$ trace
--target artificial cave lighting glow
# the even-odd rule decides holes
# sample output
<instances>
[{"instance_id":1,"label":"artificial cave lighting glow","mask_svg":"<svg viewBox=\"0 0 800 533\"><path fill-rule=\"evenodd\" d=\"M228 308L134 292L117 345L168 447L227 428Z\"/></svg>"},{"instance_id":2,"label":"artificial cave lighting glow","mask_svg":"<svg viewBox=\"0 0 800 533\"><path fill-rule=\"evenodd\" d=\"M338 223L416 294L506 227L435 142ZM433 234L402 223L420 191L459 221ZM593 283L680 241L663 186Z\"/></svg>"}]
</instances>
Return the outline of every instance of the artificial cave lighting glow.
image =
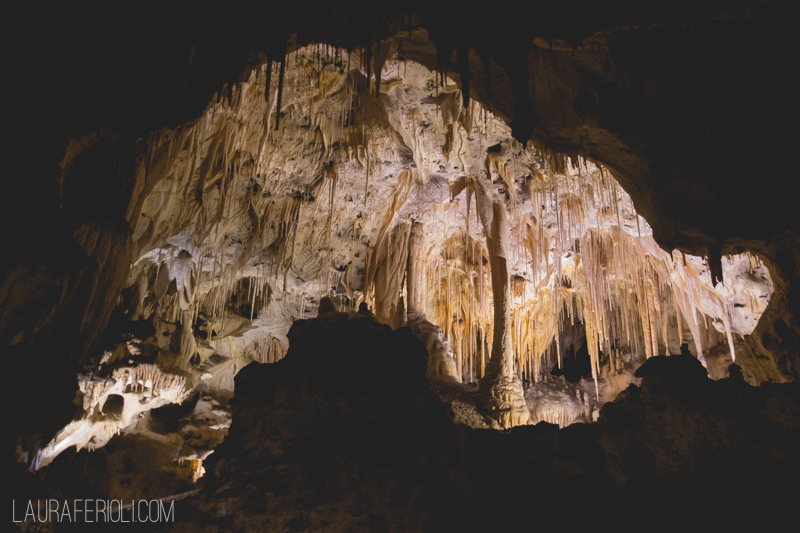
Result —
<instances>
[{"instance_id":1,"label":"artificial cave lighting glow","mask_svg":"<svg viewBox=\"0 0 800 533\"><path fill-rule=\"evenodd\" d=\"M401 302L408 303L406 268L411 222L422 224L422 267L415 274L422 294L418 314L434 319L447 339L458 381L472 382L485 376L493 339L493 297L486 234L478 195L485 191L508 212L508 265L514 297L510 325L516 372L519 378L535 382L552 359L562 364L558 333L565 323L585 323L594 379L600 374L600 352L610 355L612 370L620 366L621 348L648 356L669 351L670 342L683 342L685 329L690 332L695 352L702 360L708 320L725 333L731 354L735 358L733 334L749 335L767 304L772 290L769 274L757 258L745 255L724 260L731 281L715 288L701 260L660 250L648 225L608 169L531 146L524 149L510 137L509 127L473 99L465 109L457 85L417 64L389 56L372 84L357 52L310 46L289 54L284 87L275 87L274 65L257 69L231 93L231 101L220 97L197 122L172 130L162 130L152 136L142 170L165 176L147 197L135 236L142 256L132 269L128 284L139 283L139 315L150 317L169 283L176 280L170 317L194 323L199 315L223 317L225 304L235 292L250 302L251 318L257 307L282 307L272 315L306 318L307 308L323 296L341 296L353 309L366 300L382 322L402 326ZM268 335L284 336L289 322L276 320L261 326L260 347L249 348L257 360L276 360L283 350L262 347ZM272 119L281 90L282 127ZM743 276L749 278L737 294L729 287ZM383 100L371 98L378 87Z\"/></svg>"},{"instance_id":2,"label":"artificial cave lighting glow","mask_svg":"<svg viewBox=\"0 0 800 533\"><path fill-rule=\"evenodd\" d=\"M615 390L623 388L637 360L675 351L690 337L695 354L702 362L714 330L724 333L731 358L736 358L735 337L752 333L773 292L769 273L758 257L748 254L722 258L723 283L715 285L705 259L662 250L611 170L577 156L568 157L543 146L522 146L511 137L509 127L472 97L466 105L455 80L388 52L372 74L359 53L314 45L291 52L279 68L270 61L253 70L246 79L215 98L197 121L152 133L140 155L137 171L148 178L134 234L134 257L125 292L132 320L149 320L160 327L157 340L162 350L178 352L186 361L206 361L213 354L227 358L212 368L183 368L212 389L232 393L234 375L248 362L275 363L286 355L288 330L294 320L312 318L323 297L330 297L340 311L354 311L365 301L379 321L397 328L408 324L429 350L428 372L464 384L489 379L487 408L501 428L544 421L566 426L585 415L589 404L583 391L569 389L546 406L528 408L521 383L535 384L565 360L559 332L583 323L594 383L594 404L600 403L600 378ZM83 380L84 412L41 451L34 468L43 467L67 446L97 447L134 422L135 415L164 403L180 403L186 396L185 379L144 364L114 371L108 381ZM102 417L99 403L111 392L126 397L123 417ZM174 324L182 325L175 346L169 345ZM139 355L130 346L118 360ZM202 461L196 461L195 479L201 475ZM115 363L107 353L100 366Z\"/></svg>"}]
</instances>

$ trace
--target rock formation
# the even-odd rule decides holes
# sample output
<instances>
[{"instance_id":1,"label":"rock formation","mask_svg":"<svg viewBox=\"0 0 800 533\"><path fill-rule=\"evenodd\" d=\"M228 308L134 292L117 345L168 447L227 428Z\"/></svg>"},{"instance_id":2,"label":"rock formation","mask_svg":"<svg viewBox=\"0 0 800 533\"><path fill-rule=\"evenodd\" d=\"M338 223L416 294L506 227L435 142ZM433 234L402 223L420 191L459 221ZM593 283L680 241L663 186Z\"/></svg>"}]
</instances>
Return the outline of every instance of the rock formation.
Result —
<instances>
[{"instance_id":1,"label":"rock formation","mask_svg":"<svg viewBox=\"0 0 800 533\"><path fill-rule=\"evenodd\" d=\"M26 162L6 227L19 228L0 269L0 342L16 382L7 458L15 463L10 485L58 492L70 478L100 494L170 496L200 490L204 470L213 474L191 509L220 528L451 529L445 517L464 516L478 502L502 503L481 484L511 487L511 475L496 473L481 455L508 456L533 473L543 468L528 452L553 443L563 464L581 465L577 448L592 456L556 494L598 490L638 503L637 490L666 490L657 481L694 471L713 492L712 478L744 456L745 469L763 464L776 477L781 455L742 445L759 415L769 419L782 447L794 442L795 387L771 385L799 378L797 306L800 260L787 141L780 128L796 116L795 85L787 75L788 2L709 2L672 8L660 1L631 10L619 3L539 5L535 18L412 4L369 8L287 5L253 12L227 29L189 38L166 28L187 27L186 14L162 13L155 35L173 36L145 46L122 30L86 48L74 40L80 26L46 32L47 52L23 56L22 79L59 79L60 91L25 90L29 142L16 159ZM369 452L372 445L398 450L404 441L422 463L439 465L419 482L413 466ZM275 496L273 518L260 517L244 499L245 477ZM103 480L102 470L127 471L126 461L139 465L126 482ZM314 490L303 457L319 462L324 488ZM683 444L669 452L656 436L661 426ZM259 415L286 429L281 436L262 430ZM737 435L716 448L710 435L717 430ZM230 494L233 508L218 508L213 491ZM57 42L64 55L39 70ZM526 490L506 497L520 505L536 491ZM318 437L330 450L297 444ZM94 449L84 473L73 466ZM334 457L343 460L341 479L332 473ZM642 456L632 441L660 450ZM296 470L298 481L286 481L283 467ZM562 429L516 428L545 423ZM372 425L376 436L357 442ZM546 483L559 484L555 466ZM330 424L354 430L352 438Z\"/></svg>"}]
</instances>

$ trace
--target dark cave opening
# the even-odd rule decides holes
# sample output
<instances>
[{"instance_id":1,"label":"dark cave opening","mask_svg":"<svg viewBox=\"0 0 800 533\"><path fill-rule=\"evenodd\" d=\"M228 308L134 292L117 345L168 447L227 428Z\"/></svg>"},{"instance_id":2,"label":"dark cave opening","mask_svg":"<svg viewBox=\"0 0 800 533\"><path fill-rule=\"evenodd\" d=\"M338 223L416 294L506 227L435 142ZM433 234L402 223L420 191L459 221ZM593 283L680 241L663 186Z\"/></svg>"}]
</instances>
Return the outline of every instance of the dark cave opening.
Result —
<instances>
[{"instance_id":1,"label":"dark cave opening","mask_svg":"<svg viewBox=\"0 0 800 533\"><path fill-rule=\"evenodd\" d=\"M562 362L561 369L557 362L549 374L555 376L563 376L569 383L577 383L583 378L591 379L592 369L591 357L585 342L582 343L579 336L577 341L561 348L562 354ZM555 354L557 349L555 340L551 343L550 350L550 354ZM583 329L583 338L585 338L585 325L579 322L578 327ZM599 358L603 361L604 353L600 350ZM578 347L576 350L576 343Z\"/></svg>"},{"instance_id":2,"label":"dark cave opening","mask_svg":"<svg viewBox=\"0 0 800 533\"><path fill-rule=\"evenodd\" d=\"M104 404L102 410L103 414L107 416L117 416L122 414L124 408L125 402L123 397L117 394L109 395Z\"/></svg>"}]
</instances>

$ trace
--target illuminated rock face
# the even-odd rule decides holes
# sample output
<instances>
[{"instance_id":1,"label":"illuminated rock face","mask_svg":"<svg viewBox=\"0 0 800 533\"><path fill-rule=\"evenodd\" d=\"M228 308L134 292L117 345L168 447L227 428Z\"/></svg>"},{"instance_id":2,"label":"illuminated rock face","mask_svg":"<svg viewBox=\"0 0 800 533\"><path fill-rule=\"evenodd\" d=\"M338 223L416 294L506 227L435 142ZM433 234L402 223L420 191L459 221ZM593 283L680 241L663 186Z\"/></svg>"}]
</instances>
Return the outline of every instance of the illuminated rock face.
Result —
<instances>
[{"instance_id":1,"label":"illuminated rock face","mask_svg":"<svg viewBox=\"0 0 800 533\"><path fill-rule=\"evenodd\" d=\"M124 429L136 424L143 413L170 403L181 403L189 393L185 389L185 379L179 376L163 373L154 365L142 365L132 368L119 368L114 370L110 379L104 380L81 379L80 384L83 397L83 413L81 418L71 423L61 431L56 436L47 446L38 452L31 465L33 471L48 465L59 454L67 448L74 446L78 451L85 446L90 451L103 446L115 435Z\"/></svg>"},{"instance_id":2,"label":"illuminated rock face","mask_svg":"<svg viewBox=\"0 0 800 533\"><path fill-rule=\"evenodd\" d=\"M652 231L609 171L585 160L519 145L507 125L472 99L466 106L456 83L390 51L378 75L368 76L361 54L315 45L288 54L282 78L276 65L267 62L249 72L227 95L213 100L199 119L175 128L153 132L143 149L136 169L145 184L133 234L133 259L119 309L131 320L157 323L158 366L178 369L189 378L188 387L160 402L178 402L200 382L213 393L230 396L235 374L248 362L272 363L281 359L289 344L286 335L293 320L314 316L324 296L339 310L354 310L366 302L377 320L395 328L408 325L429 349L428 374L470 384L480 380L480 409L504 429L541 420L566 425L591 413L631 383L638 364L657 354L678 353L685 340L701 362L710 348L718 360L735 360L734 335L750 335L774 291L767 268L750 254L721 260L722 284L713 284L708 261L662 250L652 238ZM543 377L563 362L562 331L577 324L584 329L594 391L567 393L560 407ZM34 469L45 465L66 446L101 446L110 434L132 424L135 412L113 422L114 429L90 429L91 405L82 419L71 424L49 444ZM714 362L710 375L724 378L727 364ZM536 385L543 393L526 394L523 383Z\"/></svg>"},{"instance_id":3,"label":"illuminated rock face","mask_svg":"<svg viewBox=\"0 0 800 533\"><path fill-rule=\"evenodd\" d=\"M257 67L227 98L216 100L194 123L154 133L139 168L154 185L142 204L142 213L133 236L137 253L125 293L132 317L149 318L154 312L173 322L180 316L213 332L209 339L181 347L184 357L203 357L220 350L228 357L267 350L269 360L279 359L291 320L311 316L323 295L354 308L367 301L379 320L396 328L418 315L439 326L447 342L425 341L454 360L432 364L459 381L473 382L489 374L509 381L497 398L523 398L518 380L535 381L561 358L559 342L552 358L549 350L566 320L585 323L594 379L601 375L601 352L613 375L621 350L648 357L661 353L677 353L685 340L698 357L718 341L710 326L724 334L730 355L735 358L734 334L749 335L773 292L767 269L753 256L723 260L724 284L714 287L702 259L664 252L652 239L650 228L610 172L580 158L571 160L516 143L507 125L472 100L466 108L456 84L390 52L377 79L367 80L363 57L320 45L289 53L282 86L277 87L277 65ZM226 309L236 308L224 331ZM525 423L518 417L503 426Z\"/></svg>"}]
</instances>

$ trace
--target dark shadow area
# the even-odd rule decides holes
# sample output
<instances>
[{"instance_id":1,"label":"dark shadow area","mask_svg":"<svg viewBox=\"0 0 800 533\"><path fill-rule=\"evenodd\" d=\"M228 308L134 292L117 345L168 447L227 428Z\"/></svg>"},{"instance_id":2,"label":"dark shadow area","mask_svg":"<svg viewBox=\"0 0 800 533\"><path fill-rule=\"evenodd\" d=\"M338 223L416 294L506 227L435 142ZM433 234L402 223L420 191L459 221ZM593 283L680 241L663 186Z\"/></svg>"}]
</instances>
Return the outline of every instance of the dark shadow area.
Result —
<instances>
[{"instance_id":1,"label":"dark shadow area","mask_svg":"<svg viewBox=\"0 0 800 533\"><path fill-rule=\"evenodd\" d=\"M115 394L110 394L107 398L103 406L102 411L104 415L109 416L117 416L122 414L124 407L125 402L123 397L119 395Z\"/></svg>"}]
</instances>

